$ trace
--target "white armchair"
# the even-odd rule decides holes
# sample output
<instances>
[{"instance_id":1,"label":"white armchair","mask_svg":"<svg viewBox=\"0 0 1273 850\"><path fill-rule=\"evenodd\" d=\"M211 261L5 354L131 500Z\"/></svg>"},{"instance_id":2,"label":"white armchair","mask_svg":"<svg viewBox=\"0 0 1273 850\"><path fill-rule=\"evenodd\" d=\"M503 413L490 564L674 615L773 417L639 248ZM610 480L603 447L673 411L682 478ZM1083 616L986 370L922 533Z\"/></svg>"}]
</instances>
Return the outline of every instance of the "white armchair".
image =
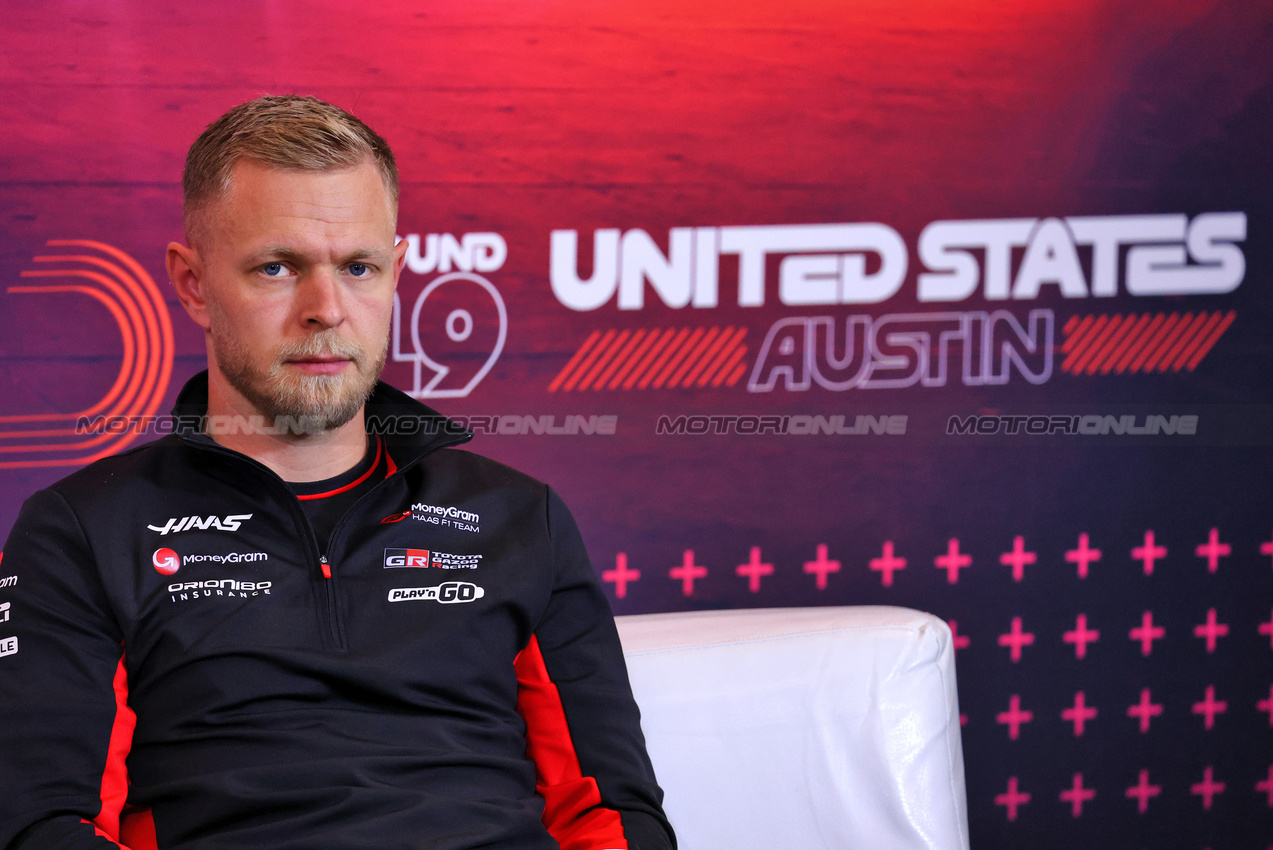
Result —
<instances>
[{"instance_id":1,"label":"white armchair","mask_svg":"<svg viewBox=\"0 0 1273 850\"><path fill-rule=\"evenodd\" d=\"M966 802L952 641L947 624L931 615L903 608L866 606L714 611L616 617L651 758L666 796L665 807L683 850L844 850L945 850L968 849Z\"/></svg>"}]
</instances>

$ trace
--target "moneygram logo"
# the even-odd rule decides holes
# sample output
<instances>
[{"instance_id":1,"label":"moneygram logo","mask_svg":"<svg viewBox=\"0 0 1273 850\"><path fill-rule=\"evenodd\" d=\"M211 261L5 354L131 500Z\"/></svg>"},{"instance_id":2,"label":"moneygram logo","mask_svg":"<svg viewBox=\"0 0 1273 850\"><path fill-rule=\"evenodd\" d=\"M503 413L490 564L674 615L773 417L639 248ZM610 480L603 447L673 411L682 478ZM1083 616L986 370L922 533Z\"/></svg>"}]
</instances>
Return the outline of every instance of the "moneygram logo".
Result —
<instances>
[{"instance_id":1,"label":"moneygram logo","mask_svg":"<svg viewBox=\"0 0 1273 850\"><path fill-rule=\"evenodd\" d=\"M452 581L434 587L412 588L398 588L390 590L388 594L388 602L395 602L421 600L428 601L436 601L443 604L453 604L473 601L484 597L484 589L472 583Z\"/></svg>"},{"instance_id":2,"label":"moneygram logo","mask_svg":"<svg viewBox=\"0 0 1273 850\"><path fill-rule=\"evenodd\" d=\"M181 556L171 548L159 548L152 555L152 566L163 575L174 575L182 566L197 563L234 564L256 562L268 560L268 554L263 552L237 552L221 554L198 553Z\"/></svg>"},{"instance_id":3,"label":"moneygram logo","mask_svg":"<svg viewBox=\"0 0 1273 850\"><path fill-rule=\"evenodd\" d=\"M164 575L171 575L176 573L179 569L181 565L181 558L175 551L169 548L160 548L155 551L152 556L152 565L158 572Z\"/></svg>"}]
</instances>

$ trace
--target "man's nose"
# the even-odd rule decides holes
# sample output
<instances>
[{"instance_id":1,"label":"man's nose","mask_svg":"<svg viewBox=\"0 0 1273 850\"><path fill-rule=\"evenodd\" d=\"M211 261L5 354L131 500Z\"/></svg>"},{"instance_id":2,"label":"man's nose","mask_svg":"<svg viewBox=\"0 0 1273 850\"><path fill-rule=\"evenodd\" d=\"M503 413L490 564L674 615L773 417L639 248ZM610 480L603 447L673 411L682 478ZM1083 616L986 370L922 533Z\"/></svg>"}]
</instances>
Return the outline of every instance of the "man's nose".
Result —
<instances>
[{"instance_id":1,"label":"man's nose","mask_svg":"<svg viewBox=\"0 0 1273 850\"><path fill-rule=\"evenodd\" d=\"M298 302L299 318L303 324L322 328L335 327L344 320L343 298L344 292L336 269L312 269L303 277L299 285Z\"/></svg>"}]
</instances>

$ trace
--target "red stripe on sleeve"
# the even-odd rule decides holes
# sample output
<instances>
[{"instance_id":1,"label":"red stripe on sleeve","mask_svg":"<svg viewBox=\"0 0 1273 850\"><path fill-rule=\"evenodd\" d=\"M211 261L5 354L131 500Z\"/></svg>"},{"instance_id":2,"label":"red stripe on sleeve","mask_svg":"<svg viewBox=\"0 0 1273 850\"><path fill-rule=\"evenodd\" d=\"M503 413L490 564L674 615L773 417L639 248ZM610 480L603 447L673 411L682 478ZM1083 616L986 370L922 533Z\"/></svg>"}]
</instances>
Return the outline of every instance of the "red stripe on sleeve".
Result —
<instances>
[{"instance_id":1,"label":"red stripe on sleeve","mask_svg":"<svg viewBox=\"0 0 1273 850\"><path fill-rule=\"evenodd\" d=\"M153 817L151 809L139 809L124 813L121 828L121 840L126 849L134 850L157 850L157 840Z\"/></svg>"},{"instance_id":2,"label":"red stripe on sleeve","mask_svg":"<svg viewBox=\"0 0 1273 850\"><path fill-rule=\"evenodd\" d=\"M546 800L542 822L563 850L595 850L599 848L628 848L618 811L601 807L601 797L595 778L583 776L557 687L550 679L536 638L533 634L527 646L517 657L514 664L519 688L517 706L526 723L527 753L536 766L536 792Z\"/></svg>"},{"instance_id":3,"label":"red stripe on sleeve","mask_svg":"<svg viewBox=\"0 0 1273 850\"><path fill-rule=\"evenodd\" d=\"M128 791L128 779L125 761L130 749L136 721L135 714L127 704L128 687L124 656L120 657L113 681L116 709L115 717L108 744L107 757L100 788L101 808L98 815L92 822L97 834L118 844L120 840L120 816L126 802Z\"/></svg>"}]
</instances>

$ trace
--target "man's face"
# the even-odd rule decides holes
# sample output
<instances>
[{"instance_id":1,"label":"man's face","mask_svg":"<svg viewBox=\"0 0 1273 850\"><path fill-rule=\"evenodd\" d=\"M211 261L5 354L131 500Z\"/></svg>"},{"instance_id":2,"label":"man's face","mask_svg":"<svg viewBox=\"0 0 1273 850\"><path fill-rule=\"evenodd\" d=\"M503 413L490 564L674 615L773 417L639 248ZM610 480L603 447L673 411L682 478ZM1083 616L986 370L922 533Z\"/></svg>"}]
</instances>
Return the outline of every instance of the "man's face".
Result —
<instances>
[{"instance_id":1,"label":"man's face","mask_svg":"<svg viewBox=\"0 0 1273 850\"><path fill-rule=\"evenodd\" d=\"M370 160L353 169L323 173L279 170L243 160L234 167L229 192L203 210L205 226L199 250L206 315L199 322L209 331L209 368L223 380L235 408L243 408L242 401L271 421L283 415L306 421L309 432L338 428L358 413L385 363L393 293L401 266L402 248L394 249L395 217L380 173Z\"/></svg>"}]
</instances>

